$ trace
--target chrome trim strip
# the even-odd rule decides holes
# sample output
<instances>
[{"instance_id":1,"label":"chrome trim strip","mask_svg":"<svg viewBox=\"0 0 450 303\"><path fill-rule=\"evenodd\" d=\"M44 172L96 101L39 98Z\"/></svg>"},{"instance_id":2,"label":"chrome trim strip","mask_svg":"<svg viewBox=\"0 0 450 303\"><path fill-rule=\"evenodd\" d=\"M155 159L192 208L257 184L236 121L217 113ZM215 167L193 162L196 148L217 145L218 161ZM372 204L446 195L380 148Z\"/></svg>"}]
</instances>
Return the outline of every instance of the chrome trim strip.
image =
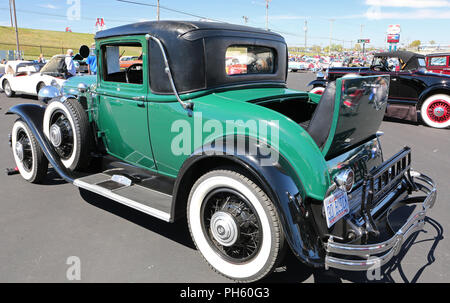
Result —
<instances>
[{"instance_id":1,"label":"chrome trim strip","mask_svg":"<svg viewBox=\"0 0 450 303\"><path fill-rule=\"evenodd\" d=\"M423 229L426 212L433 207L436 200L437 192L435 184L431 178L417 172L411 171L412 178L426 183L429 187L423 185L419 183L414 182L418 189L427 195L422 204L422 209L409 218L407 222L401 227L393 237L386 241L380 243L365 245L357 245L338 243L334 242L331 237L325 245L325 249L327 253L325 260L325 268L333 267L344 270L357 271L363 271L368 270L375 264L380 266L386 263L398 254L404 241L415 232ZM348 256L356 256L365 259L345 259L328 255L332 253ZM378 256L375 255L385 253L384 255Z\"/></svg>"},{"instance_id":2,"label":"chrome trim strip","mask_svg":"<svg viewBox=\"0 0 450 303\"><path fill-rule=\"evenodd\" d=\"M108 198L115 201L127 206L165 221L170 223L171 216L170 214L156 209L124 197L117 194L109 190L94 184L90 184L86 182L79 179L77 179L72 183L76 186L87 190Z\"/></svg>"}]
</instances>

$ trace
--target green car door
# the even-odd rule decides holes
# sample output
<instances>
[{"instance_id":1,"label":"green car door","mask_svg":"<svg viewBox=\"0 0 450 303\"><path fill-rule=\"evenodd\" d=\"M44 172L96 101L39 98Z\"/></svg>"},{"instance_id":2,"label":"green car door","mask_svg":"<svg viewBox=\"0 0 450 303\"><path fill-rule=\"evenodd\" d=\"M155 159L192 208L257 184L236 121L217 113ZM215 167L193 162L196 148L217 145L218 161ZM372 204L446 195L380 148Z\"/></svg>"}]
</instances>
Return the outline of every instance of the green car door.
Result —
<instances>
[{"instance_id":1,"label":"green car door","mask_svg":"<svg viewBox=\"0 0 450 303\"><path fill-rule=\"evenodd\" d=\"M148 127L148 119L147 115L148 105L147 101L148 83L147 45L144 38L137 37L125 39L115 39L102 42L100 54L99 83L97 88L98 112L98 121L99 127L102 131L103 140L108 152L112 155L122 160L150 170L155 168ZM121 56L132 55L136 57L132 65L120 60Z\"/></svg>"}]
</instances>

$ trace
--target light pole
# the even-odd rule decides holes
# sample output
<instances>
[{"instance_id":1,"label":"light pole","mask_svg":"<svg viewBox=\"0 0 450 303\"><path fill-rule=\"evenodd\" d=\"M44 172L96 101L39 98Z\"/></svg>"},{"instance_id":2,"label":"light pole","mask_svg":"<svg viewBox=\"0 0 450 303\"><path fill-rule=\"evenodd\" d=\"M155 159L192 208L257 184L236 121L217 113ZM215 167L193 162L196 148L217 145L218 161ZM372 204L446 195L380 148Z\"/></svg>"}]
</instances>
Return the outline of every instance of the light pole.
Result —
<instances>
[{"instance_id":1,"label":"light pole","mask_svg":"<svg viewBox=\"0 0 450 303\"><path fill-rule=\"evenodd\" d=\"M12 10L11 5L11 0L9 0L9 5L10 15L11 27L15 26L13 24Z\"/></svg>"},{"instance_id":2,"label":"light pole","mask_svg":"<svg viewBox=\"0 0 450 303\"><path fill-rule=\"evenodd\" d=\"M304 30L305 36L305 53L307 50L307 30L308 32L307 20L305 20Z\"/></svg>"},{"instance_id":3,"label":"light pole","mask_svg":"<svg viewBox=\"0 0 450 303\"><path fill-rule=\"evenodd\" d=\"M160 21L160 0L157 0L157 21Z\"/></svg>"},{"instance_id":4,"label":"light pole","mask_svg":"<svg viewBox=\"0 0 450 303\"><path fill-rule=\"evenodd\" d=\"M268 21L268 16L269 2L273 1L271 0L265 0L266 4L266 30L269 30Z\"/></svg>"},{"instance_id":5,"label":"light pole","mask_svg":"<svg viewBox=\"0 0 450 303\"><path fill-rule=\"evenodd\" d=\"M16 14L15 0L11 0L13 8L14 17L15 27L16 41L17 53L17 57L15 58L19 59L20 57L20 50L19 43L18 30Z\"/></svg>"}]
</instances>

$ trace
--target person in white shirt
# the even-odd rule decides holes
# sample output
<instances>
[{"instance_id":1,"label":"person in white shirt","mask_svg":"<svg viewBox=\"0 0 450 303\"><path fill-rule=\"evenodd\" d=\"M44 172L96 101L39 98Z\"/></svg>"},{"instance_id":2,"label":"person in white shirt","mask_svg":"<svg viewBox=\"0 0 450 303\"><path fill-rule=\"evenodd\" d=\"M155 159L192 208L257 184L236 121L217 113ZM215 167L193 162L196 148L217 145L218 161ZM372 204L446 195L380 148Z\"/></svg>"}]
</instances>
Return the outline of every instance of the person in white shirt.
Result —
<instances>
[{"instance_id":1,"label":"person in white shirt","mask_svg":"<svg viewBox=\"0 0 450 303\"><path fill-rule=\"evenodd\" d=\"M66 65L67 69L68 77L69 78L76 75L76 69L72 58L73 56L73 50L68 48L65 60Z\"/></svg>"}]
</instances>

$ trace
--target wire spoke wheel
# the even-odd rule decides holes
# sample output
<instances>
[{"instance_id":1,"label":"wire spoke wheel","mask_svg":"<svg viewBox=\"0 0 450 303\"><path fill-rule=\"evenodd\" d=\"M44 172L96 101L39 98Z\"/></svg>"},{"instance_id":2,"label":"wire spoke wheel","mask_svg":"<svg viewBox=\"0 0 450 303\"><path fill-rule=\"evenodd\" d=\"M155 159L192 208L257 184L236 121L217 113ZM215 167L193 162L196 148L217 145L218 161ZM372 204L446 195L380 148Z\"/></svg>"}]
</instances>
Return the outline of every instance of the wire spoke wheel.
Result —
<instances>
[{"instance_id":1,"label":"wire spoke wheel","mask_svg":"<svg viewBox=\"0 0 450 303\"><path fill-rule=\"evenodd\" d=\"M437 94L429 97L425 100L421 106L421 117L424 123L430 127L439 128L445 128L450 127L450 96L445 94Z\"/></svg>"},{"instance_id":2,"label":"wire spoke wheel","mask_svg":"<svg viewBox=\"0 0 450 303\"><path fill-rule=\"evenodd\" d=\"M50 120L51 121L50 134L50 139L57 152L62 159L65 160L69 159L72 155L74 148L74 141L73 130L69 120L63 112L58 110L53 113Z\"/></svg>"},{"instance_id":3,"label":"wire spoke wheel","mask_svg":"<svg viewBox=\"0 0 450 303\"><path fill-rule=\"evenodd\" d=\"M213 191L205 198L202 211L204 233L208 235L208 239L212 245L222 257L232 262L237 263L244 262L252 258L259 251L262 241L262 234L261 225L252 205L243 195L232 189L226 188L220 188Z\"/></svg>"},{"instance_id":4,"label":"wire spoke wheel","mask_svg":"<svg viewBox=\"0 0 450 303\"><path fill-rule=\"evenodd\" d=\"M11 134L11 145L14 159L17 167L22 177L29 182L34 183L40 183L46 176L48 168L48 161L32 132L29 126L25 122L18 118L14 123Z\"/></svg>"},{"instance_id":5,"label":"wire spoke wheel","mask_svg":"<svg viewBox=\"0 0 450 303\"><path fill-rule=\"evenodd\" d=\"M209 265L217 272L233 280L249 282L261 279L270 273L282 258L284 250L284 236L276 209L271 200L260 187L247 177L244 172L225 169L217 169L204 174L194 184L189 194L187 209L187 216L190 233L197 248Z\"/></svg>"},{"instance_id":6,"label":"wire spoke wheel","mask_svg":"<svg viewBox=\"0 0 450 303\"><path fill-rule=\"evenodd\" d=\"M23 165L23 168L28 172L32 171L33 163L33 158L32 151L30 143L30 140L27 135L23 129L20 129L17 135L18 139L16 143L15 148L16 154L21 161Z\"/></svg>"},{"instance_id":7,"label":"wire spoke wheel","mask_svg":"<svg viewBox=\"0 0 450 303\"><path fill-rule=\"evenodd\" d=\"M427 112L428 117L434 122L439 123L444 123L450 120L450 104L444 100L435 100L435 101L431 103L428 107Z\"/></svg>"}]
</instances>

